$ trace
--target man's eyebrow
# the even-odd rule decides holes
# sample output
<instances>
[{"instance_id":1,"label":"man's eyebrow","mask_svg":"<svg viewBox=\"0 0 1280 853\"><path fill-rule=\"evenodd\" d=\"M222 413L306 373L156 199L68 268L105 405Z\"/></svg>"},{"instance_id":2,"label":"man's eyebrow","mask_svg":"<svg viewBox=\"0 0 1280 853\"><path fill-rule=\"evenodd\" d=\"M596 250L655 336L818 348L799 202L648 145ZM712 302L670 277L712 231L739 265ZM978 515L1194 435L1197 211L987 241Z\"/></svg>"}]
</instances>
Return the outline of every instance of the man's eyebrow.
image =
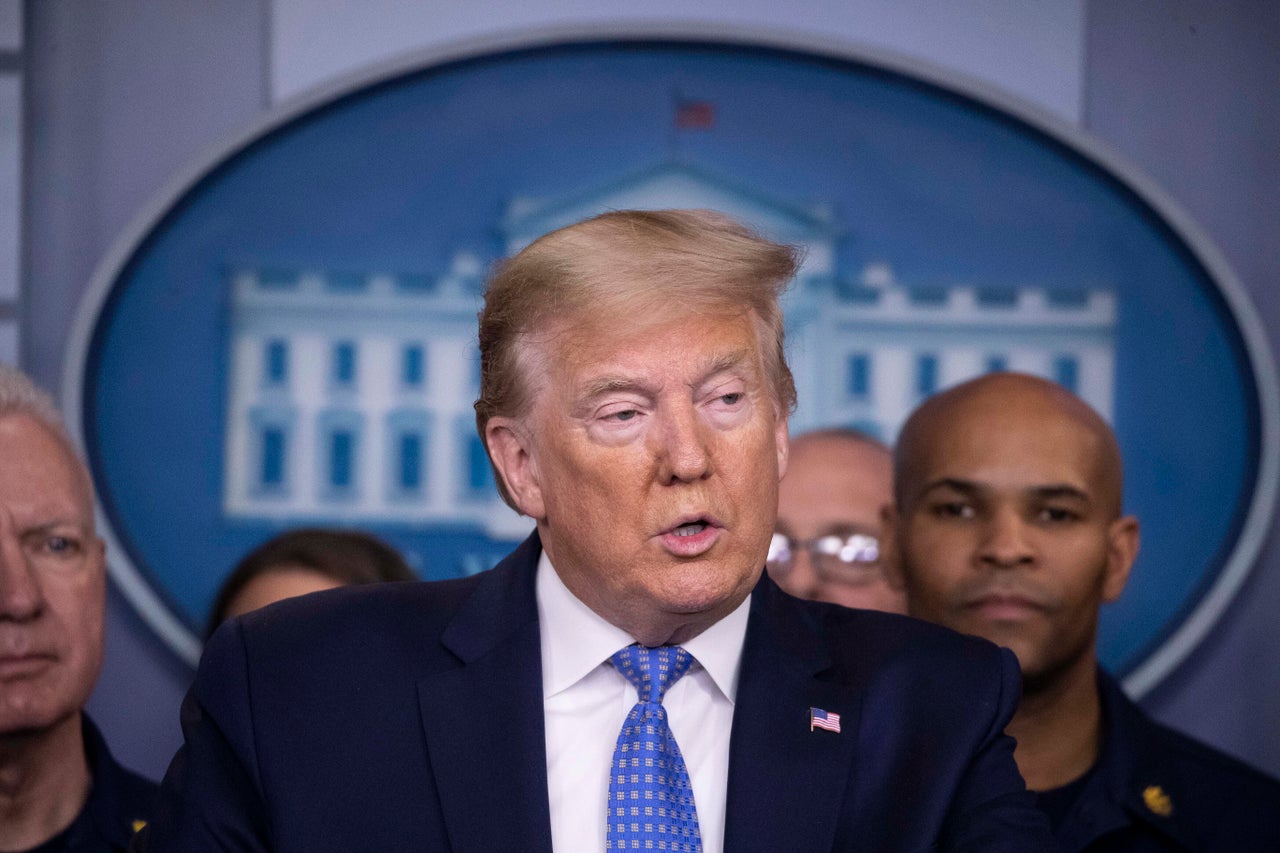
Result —
<instances>
[{"instance_id":1,"label":"man's eyebrow","mask_svg":"<svg viewBox=\"0 0 1280 853\"><path fill-rule=\"evenodd\" d=\"M48 534L58 530L64 530L68 528L73 528L82 533L88 533L91 529L84 519L74 516L60 516L30 526L22 530L21 536L30 536Z\"/></svg>"},{"instance_id":2,"label":"man's eyebrow","mask_svg":"<svg viewBox=\"0 0 1280 853\"><path fill-rule=\"evenodd\" d=\"M1088 493L1080 488L1070 484L1049 484L1035 487L1029 490L1032 494L1042 499L1069 499L1088 503L1091 498Z\"/></svg>"},{"instance_id":3,"label":"man's eyebrow","mask_svg":"<svg viewBox=\"0 0 1280 853\"><path fill-rule=\"evenodd\" d=\"M578 388L578 400L589 401L604 395L617 392L634 392L648 396L654 393L654 389L641 378L618 375L605 375L588 380ZM719 375L737 369L750 358L750 350L743 349L721 354L708 361L705 367L700 373L696 384L700 384Z\"/></svg>"},{"instance_id":4,"label":"man's eyebrow","mask_svg":"<svg viewBox=\"0 0 1280 853\"><path fill-rule=\"evenodd\" d=\"M1089 503L1090 497L1086 491L1077 486L1067 483L1052 483L1032 486L1022 491L1039 499L1069 499ZM984 484L960 478L944 477L928 482L921 491L922 495L937 489L945 488L966 495L976 495L992 490Z\"/></svg>"},{"instance_id":5,"label":"man's eyebrow","mask_svg":"<svg viewBox=\"0 0 1280 853\"><path fill-rule=\"evenodd\" d=\"M719 355L710 360L700 375L699 384L713 378L723 373L734 371L750 359L750 351L745 349L739 349Z\"/></svg>"},{"instance_id":6,"label":"man's eyebrow","mask_svg":"<svg viewBox=\"0 0 1280 853\"><path fill-rule=\"evenodd\" d=\"M818 536L837 535L841 536L862 535L876 538L880 535L875 528L861 523L850 521L838 521L823 526L819 532Z\"/></svg>"},{"instance_id":7,"label":"man's eyebrow","mask_svg":"<svg viewBox=\"0 0 1280 853\"><path fill-rule=\"evenodd\" d=\"M968 495L982 492L988 490L982 484L964 479L951 477L943 477L926 483L920 491L922 495L941 488L945 488Z\"/></svg>"},{"instance_id":8,"label":"man's eyebrow","mask_svg":"<svg viewBox=\"0 0 1280 853\"><path fill-rule=\"evenodd\" d=\"M580 388L577 396L581 400L588 401L604 395L621 391L633 391L644 394L650 393L643 382L638 379L614 375L594 378L584 383Z\"/></svg>"}]
</instances>

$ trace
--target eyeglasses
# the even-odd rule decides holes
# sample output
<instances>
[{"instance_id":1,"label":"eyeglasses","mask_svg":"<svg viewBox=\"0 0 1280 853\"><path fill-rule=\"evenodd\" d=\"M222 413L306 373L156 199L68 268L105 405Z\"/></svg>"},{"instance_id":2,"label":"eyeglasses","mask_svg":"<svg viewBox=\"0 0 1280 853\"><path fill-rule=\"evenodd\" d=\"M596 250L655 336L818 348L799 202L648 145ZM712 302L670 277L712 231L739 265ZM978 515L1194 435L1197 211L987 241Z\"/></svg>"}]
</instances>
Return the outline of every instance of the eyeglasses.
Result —
<instances>
[{"instance_id":1,"label":"eyeglasses","mask_svg":"<svg viewBox=\"0 0 1280 853\"><path fill-rule=\"evenodd\" d=\"M767 559L768 568L775 574L785 574L791 571L799 552L807 550L816 573L831 581L854 584L866 583L875 576L879 568L879 544L876 537L862 533L837 534L831 533L805 540L798 540L780 532L774 532L770 544Z\"/></svg>"}]
</instances>

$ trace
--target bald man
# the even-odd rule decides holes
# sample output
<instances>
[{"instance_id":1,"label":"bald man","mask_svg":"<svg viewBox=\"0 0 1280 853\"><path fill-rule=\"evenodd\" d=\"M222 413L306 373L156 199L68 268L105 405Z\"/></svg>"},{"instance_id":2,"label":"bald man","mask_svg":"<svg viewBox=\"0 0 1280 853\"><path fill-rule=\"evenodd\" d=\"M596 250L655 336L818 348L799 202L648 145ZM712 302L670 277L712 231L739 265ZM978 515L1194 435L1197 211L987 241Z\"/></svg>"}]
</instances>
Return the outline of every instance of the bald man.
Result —
<instances>
[{"instance_id":1,"label":"bald man","mask_svg":"<svg viewBox=\"0 0 1280 853\"><path fill-rule=\"evenodd\" d=\"M1139 546L1138 520L1122 513L1121 457L1113 432L1096 412L1059 386L1035 377L1008 373L987 375L930 398L911 415L899 436L894 473L895 503L886 514L884 560L907 591L910 614L1008 646L1019 659L1024 681L1023 699L1007 731L1017 739L1015 758L1064 851L1280 851L1280 785L1241 763L1152 721L1096 663L1098 608L1121 595Z\"/></svg>"},{"instance_id":2,"label":"bald man","mask_svg":"<svg viewBox=\"0 0 1280 853\"><path fill-rule=\"evenodd\" d=\"M772 578L791 595L854 607L904 613L906 605L903 591L888 582L879 562L879 542L882 510L892 499L892 452L885 444L862 432L846 428L828 428L807 433L792 439L787 473L779 486L777 522L766 565Z\"/></svg>"}]
</instances>

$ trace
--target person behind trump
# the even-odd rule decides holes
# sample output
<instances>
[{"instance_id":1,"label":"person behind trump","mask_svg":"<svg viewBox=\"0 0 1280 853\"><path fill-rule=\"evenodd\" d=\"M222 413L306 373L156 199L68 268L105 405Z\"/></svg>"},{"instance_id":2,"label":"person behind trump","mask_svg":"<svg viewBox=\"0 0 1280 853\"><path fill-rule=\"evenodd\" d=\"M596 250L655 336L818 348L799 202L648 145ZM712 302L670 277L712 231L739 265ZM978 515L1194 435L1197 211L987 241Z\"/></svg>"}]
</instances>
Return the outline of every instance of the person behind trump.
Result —
<instances>
[{"instance_id":1,"label":"person behind trump","mask_svg":"<svg viewBox=\"0 0 1280 853\"><path fill-rule=\"evenodd\" d=\"M768 554L767 571L782 589L798 597L898 613L906 613L905 593L884 574L878 557L882 511L892 500L892 450L877 439L852 427L829 427L802 434L791 441L787 474L780 486L777 523Z\"/></svg>"},{"instance_id":2,"label":"person behind trump","mask_svg":"<svg viewBox=\"0 0 1280 853\"><path fill-rule=\"evenodd\" d=\"M46 853L124 851L137 828L149 817L156 785L118 764L85 709L103 664L106 581L105 547L95 530L93 489L88 470L77 454L52 400L19 371L0 363L0 850Z\"/></svg>"},{"instance_id":3,"label":"person behind trump","mask_svg":"<svg viewBox=\"0 0 1280 853\"><path fill-rule=\"evenodd\" d=\"M1024 696L1008 731L1018 739L1015 758L1041 809L1049 816L1062 853L1118 851L1280 851L1280 783L1150 719L1100 666L1096 654L1100 607L1121 595L1139 548L1139 520L1122 512L1122 467L1119 447L1111 428L1086 403L1055 383L1025 374L995 373L953 387L926 400L908 419L900 434L895 459L895 502L886 513L885 565L906 587L910 613L1012 648L1023 668Z\"/></svg>"},{"instance_id":4,"label":"person behind trump","mask_svg":"<svg viewBox=\"0 0 1280 853\"><path fill-rule=\"evenodd\" d=\"M219 588L209 617L206 639L227 619L291 597L353 584L411 581L417 578L399 551L372 534L353 529L297 528L274 535L254 548L240 560Z\"/></svg>"},{"instance_id":5,"label":"person behind trump","mask_svg":"<svg viewBox=\"0 0 1280 853\"><path fill-rule=\"evenodd\" d=\"M683 851L1048 850L1048 829L1015 770L1012 740L1002 733L1019 696L1016 660L993 645L903 617L796 600L762 577L788 451L787 418L796 393L784 358L779 294L796 271L795 253L714 212L620 210L545 235L496 269L478 323L482 374L476 419L505 501L536 522L536 531L495 569L457 580L335 590L285 602L228 622L210 641L183 710L185 742L165 779L148 849L538 851L664 850Z\"/></svg>"}]
</instances>

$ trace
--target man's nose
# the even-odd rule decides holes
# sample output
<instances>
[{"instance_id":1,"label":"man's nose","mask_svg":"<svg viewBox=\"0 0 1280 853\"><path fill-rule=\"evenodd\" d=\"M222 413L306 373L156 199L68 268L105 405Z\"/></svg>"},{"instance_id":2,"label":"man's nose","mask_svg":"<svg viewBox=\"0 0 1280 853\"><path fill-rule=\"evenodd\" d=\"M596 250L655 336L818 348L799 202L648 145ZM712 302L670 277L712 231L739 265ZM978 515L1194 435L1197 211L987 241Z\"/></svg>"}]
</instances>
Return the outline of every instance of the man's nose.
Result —
<instances>
[{"instance_id":1,"label":"man's nose","mask_svg":"<svg viewBox=\"0 0 1280 853\"><path fill-rule=\"evenodd\" d=\"M1035 552L1027 525L1015 509L1000 509L992 515L984 527L979 553L980 561L985 565L998 568L1012 568L1032 564L1035 559Z\"/></svg>"},{"instance_id":2,"label":"man's nose","mask_svg":"<svg viewBox=\"0 0 1280 853\"><path fill-rule=\"evenodd\" d=\"M655 431L656 453L660 468L660 477L663 483L692 482L708 476L711 471L711 456L706 433L706 425L701 422L693 405L672 407L660 415L658 427Z\"/></svg>"},{"instance_id":3,"label":"man's nose","mask_svg":"<svg viewBox=\"0 0 1280 853\"><path fill-rule=\"evenodd\" d=\"M27 557L17 537L8 532L0 532L0 620L25 621L32 619L40 613L43 606L43 598L36 570Z\"/></svg>"}]
</instances>

